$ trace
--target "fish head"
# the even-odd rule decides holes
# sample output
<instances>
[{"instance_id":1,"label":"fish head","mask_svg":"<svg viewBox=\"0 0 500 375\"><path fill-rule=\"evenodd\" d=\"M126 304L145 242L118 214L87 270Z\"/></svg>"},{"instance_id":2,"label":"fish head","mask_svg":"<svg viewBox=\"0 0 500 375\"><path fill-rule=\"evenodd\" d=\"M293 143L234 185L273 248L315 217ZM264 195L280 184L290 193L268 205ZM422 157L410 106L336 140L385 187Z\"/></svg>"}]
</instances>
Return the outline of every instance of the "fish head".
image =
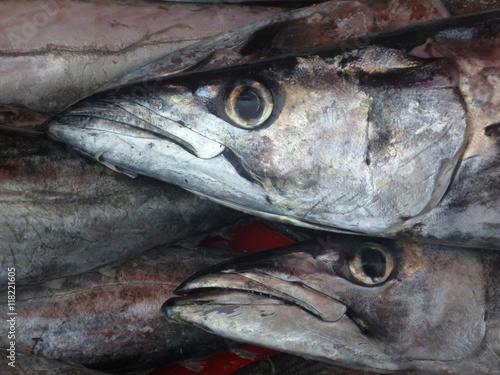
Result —
<instances>
[{"instance_id":1,"label":"fish head","mask_svg":"<svg viewBox=\"0 0 500 375\"><path fill-rule=\"evenodd\" d=\"M419 214L435 203L447 187L465 137L465 112L456 90L456 69L446 61L426 61L412 58L397 50L377 47L347 52L333 52L290 56L182 75L164 80L145 82L94 96L73 106L46 124L47 133L53 138L70 144L85 153L122 168L170 182L234 208L269 218L316 228L341 229L352 232L378 233Z\"/></svg>"},{"instance_id":2,"label":"fish head","mask_svg":"<svg viewBox=\"0 0 500 375\"><path fill-rule=\"evenodd\" d=\"M162 308L163 312L174 320L194 325L226 337L353 368L374 371L398 371L405 370L426 373L468 369L463 361L473 361L485 338L485 280L480 256L477 252L443 247L342 235L338 234L324 239L249 255L221 264L195 274L178 287L176 293L182 296L167 301Z\"/></svg>"}]
</instances>

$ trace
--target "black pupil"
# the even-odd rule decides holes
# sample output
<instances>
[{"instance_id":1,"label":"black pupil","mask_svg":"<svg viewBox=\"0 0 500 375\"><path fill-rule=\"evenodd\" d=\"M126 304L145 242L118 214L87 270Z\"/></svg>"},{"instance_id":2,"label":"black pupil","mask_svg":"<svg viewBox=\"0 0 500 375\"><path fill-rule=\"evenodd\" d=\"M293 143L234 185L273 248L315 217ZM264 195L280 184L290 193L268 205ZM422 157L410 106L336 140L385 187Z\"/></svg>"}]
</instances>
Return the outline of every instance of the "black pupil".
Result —
<instances>
[{"instance_id":1,"label":"black pupil","mask_svg":"<svg viewBox=\"0 0 500 375\"><path fill-rule=\"evenodd\" d=\"M262 113L263 109L261 105L261 100L257 94L253 90L249 88L245 88L238 96L236 99L235 108L238 114L243 120L248 121L254 120L259 118Z\"/></svg>"},{"instance_id":2,"label":"black pupil","mask_svg":"<svg viewBox=\"0 0 500 375\"><path fill-rule=\"evenodd\" d=\"M367 248L361 252L361 265L362 269L366 276L370 277L373 281L384 277L386 272L386 260L382 253L379 251Z\"/></svg>"}]
</instances>

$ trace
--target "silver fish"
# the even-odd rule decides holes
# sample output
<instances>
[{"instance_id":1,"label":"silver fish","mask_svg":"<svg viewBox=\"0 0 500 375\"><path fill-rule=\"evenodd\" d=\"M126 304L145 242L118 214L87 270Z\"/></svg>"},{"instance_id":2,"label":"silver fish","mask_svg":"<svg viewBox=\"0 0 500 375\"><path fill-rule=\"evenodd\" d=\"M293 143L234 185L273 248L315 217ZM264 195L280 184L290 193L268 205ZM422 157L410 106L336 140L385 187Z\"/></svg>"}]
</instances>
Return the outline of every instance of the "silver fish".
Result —
<instances>
[{"instance_id":1,"label":"silver fish","mask_svg":"<svg viewBox=\"0 0 500 375\"><path fill-rule=\"evenodd\" d=\"M173 186L143 177L132 179L124 175L115 173L103 166L82 158L73 151L41 136L27 136L0 134L0 264L0 278L6 281L8 268L16 267L16 282L18 286L36 283L68 275L78 274L107 264L132 258L158 245L171 244L233 224L243 216L197 197ZM0 289L7 288L5 283Z\"/></svg>"},{"instance_id":2,"label":"silver fish","mask_svg":"<svg viewBox=\"0 0 500 375\"><path fill-rule=\"evenodd\" d=\"M17 289L15 305L16 321L15 340L9 339L6 332L0 339L0 348L8 352L10 341L15 341L15 352L72 364L80 364L92 369L121 374L135 374L142 373L167 364L203 358L216 352L229 349L227 340L207 333L197 328L176 324L161 315L160 308L165 299L172 297L174 288L193 273L222 261L237 257L238 253L220 249L195 247L191 248L162 246L117 266L107 266L96 271L54 280L35 286Z\"/></svg>"},{"instance_id":3,"label":"silver fish","mask_svg":"<svg viewBox=\"0 0 500 375\"><path fill-rule=\"evenodd\" d=\"M148 63L176 50L224 31L271 16L282 11L279 7L254 7L241 5L149 3L142 1L125 1L103 0L96 1L56 0L39 1L19 0L2 0L0 4L0 85L0 128L31 129L37 127L51 115L60 111L74 102L92 93L109 81L138 66Z\"/></svg>"},{"instance_id":4,"label":"silver fish","mask_svg":"<svg viewBox=\"0 0 500 375\"><path fill-rule=\"evenodd\" d=\"M273 58L204 71L180 74L165 80L150 81L110 91L81 102L45 124L48 135L88 154L102 153L103 159L112 164L170 182L227 206L270 219L318 229L392 237L398 237L500 250L500 201L499 134L500 112L497 105L500 95L496 81L500 74L500 10L488 13L445 19ZM250 41L242 49L249 55L262 47ZM268 28L257 35L275 34L276 29Z\"/></svg>"},{"instance_id":5,"label":"silver fish","mask_svg":"<svg viewBox=\"0 0 500 375\"><path fill-rule=\"evenodd\" d=\"M194 325L223 336L342 366L381 373L416 374L499 375L500 369L500 253L432 244L423 244L340 234L333 234L326 238L250 255L212 267L196 274L179 286L175 293L183 296L169 300L162 307L165 314L174 320Z\"/></svg>"}]
</instances>

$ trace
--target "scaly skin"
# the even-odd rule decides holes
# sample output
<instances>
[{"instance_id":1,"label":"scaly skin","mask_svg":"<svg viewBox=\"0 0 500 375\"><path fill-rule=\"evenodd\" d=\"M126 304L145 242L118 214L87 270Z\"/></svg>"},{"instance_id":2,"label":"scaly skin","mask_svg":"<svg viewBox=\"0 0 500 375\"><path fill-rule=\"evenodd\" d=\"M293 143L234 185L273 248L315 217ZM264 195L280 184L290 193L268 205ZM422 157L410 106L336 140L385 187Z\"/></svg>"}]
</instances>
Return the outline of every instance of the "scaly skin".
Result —
<instances>
[{"instance_id":1,"label":"scaly skin","mask_svg":"<svg viewBox=\"0 0 500 375\"><path fill-rule=\"evenodd\" d=\"M196 274L179 286L175 293L184 296L167 301L162 309L171 319L193 325L227 337L346 367L380 373L413 374L500 375L500 257L500 253L461 248L333 234L325 238L247 256L223 263Z\"/></svg>"}]
</instances>

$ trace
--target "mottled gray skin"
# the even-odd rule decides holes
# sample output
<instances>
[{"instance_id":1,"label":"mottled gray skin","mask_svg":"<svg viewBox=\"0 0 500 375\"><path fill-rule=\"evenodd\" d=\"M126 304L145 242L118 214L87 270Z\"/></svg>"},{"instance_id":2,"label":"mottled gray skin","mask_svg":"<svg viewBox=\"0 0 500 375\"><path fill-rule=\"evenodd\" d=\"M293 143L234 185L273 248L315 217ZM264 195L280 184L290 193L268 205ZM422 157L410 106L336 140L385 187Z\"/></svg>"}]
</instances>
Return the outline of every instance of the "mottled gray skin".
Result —
<instances>
[{"instance_id":1,"label":"mottled gray skin","mask_svg":"<svg viewBox=\"0 0 500 375\"><path fill-rule=\"evenodd\" d=\"M113 172L104 166L82 158L73 151L42 136L30 137L25 136L0 134L0 143L0 280L6 280L8 267L16 267L16 281L18 286L88 271L97 267L136 256L144 251L163 244L172 244L234 223L241 215L204 200L173 186L143 177L135 179ZM8 287L5 282L0 288Z\"/></svg>"},{"instance_id":2,"label":"mottled gray skin","mask_svg":"<svg viewBox=\"0 0 500 375\"><path fill-rule=\"evenodd\" d=\"M287 354L280 354L272 357L265 358L259 361L246 366L232 373L231 375L260 375L264 374L269 375L373 375L373 373L369 373L364 371L360 371L337 366L322 362L306 359L300 357Z\"/></svg>"},{"instance_id":3,"label":"mottled gray skin","mask_svg":"<svg viewBox=\"0 0 500 375\"><path fill-rule=\"evenodd\" d=\"M20 353L16 354L15 368L8 365L8 360L4 351L2 350L0 368L1 373L7 375L106 375L107 373L86 368L81 366L63 363L59 361L44 358Z\"/></svg>"},{"instance_id":4,"label":"mottled gray skin","mask_svg":"<svg viewBox=\"0 0 500 375\"><path fill-rule=\"evenodd\" d=\"M167 364L203 358L216 352L228 349L226 341L222 338L207 333L200 329L177 324L162 316L160 308L165 299L173 297L175 287L193 273L222 261L237 257L238 253L218 249L170 247L162 246L115 267L106 267L93 272L59 279L31 287L18 289L16 295L16 352L74 364L84 365L91 368L118 374L139 374ZM8 350L7 325L3 325L0 340L0 348Z\"/></svg>"},{"instance_id":5,"label":"mottled gray skin","mask_svg":"<svg viewBox=\"0 0 500 375\"><path fill-rule=\"evenodd\" d=\"M104 0L94 1L58 0L35 1L23 0L3 0L0 4L0 86L0 128L30 129L39 125L51 115L58 112L78 100L94 92L109 81L128 71L188 45L227 30L268 17L281 11L281 8L263 7L251 7L242 5L149 3L142 1L124 1Z\"/></svg>"},{"instance_id":6,"label":"mottled gray skin","mask_svg":"<svg viewBox=\"0 0 500 375\"><path fill-rule=\"evenodd\" d=\"M500 253L437 245L413 243L335 234L328 238L254 254L221 264L194 275L175 291L184 296L167 301L161 309L172 319L194 325L227 337L346 367L380 373L415 374L450 374L457 375L500 374L500 259ZM375 245L388 258L393 259L393 267L387 266L390 273L386 280L369 285L351 269L357 250ZM368 265L360 275L370 274Z\"/></svg>"},{"instance_id":7,"label":"mottled gray skin","mask_svg":"<svg viewBox=\"0 0 500 375\"><path fill-rule=\"evenodd\" d=\"M500 11L439 21L375 36L356 39L278 58L178 76L169 80L150 81L101 94L81 102L47 124L48 135L90 155L100 154L109 163L170 182L230 207L271 219L319 229L392 237L401 237L481 248L500 249L500 185L498 127L500 120L498 84L499 69ZM270 117L261 126L251 130L236 126L228 113L228 93L235 82L244 78L258 81L269 90L273 107ZM250 55L261 47L250 41L241 49ZM274 35L275 29L270 27L257 35Z\"/></svg>"}]
</instances>

